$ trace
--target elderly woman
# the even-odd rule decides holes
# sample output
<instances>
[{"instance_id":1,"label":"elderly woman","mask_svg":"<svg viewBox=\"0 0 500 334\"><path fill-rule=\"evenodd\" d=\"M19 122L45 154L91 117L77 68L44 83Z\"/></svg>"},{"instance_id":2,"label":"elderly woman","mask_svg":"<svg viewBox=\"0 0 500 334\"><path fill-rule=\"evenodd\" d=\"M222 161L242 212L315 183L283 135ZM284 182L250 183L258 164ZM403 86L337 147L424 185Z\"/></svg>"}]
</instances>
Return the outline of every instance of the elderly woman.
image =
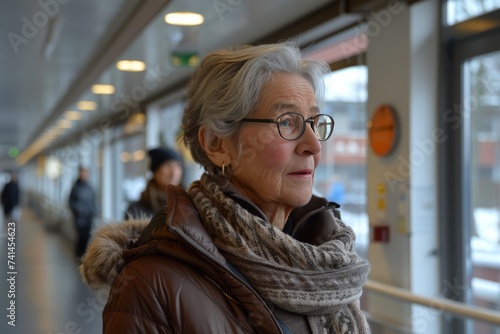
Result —
<instances>
[{"instance_id":1,"label":"elderly woman","mask_svg":"<svg viewBox=\"0 0 500 334\"><path fill-rule=\"evenodd\" d=\"M167 205L147 224L132 222L105 226L95 236L80 268L84 280L91 286L110 285L109 297L103 312L104 333L366 333L370 331L358 303L370 266L354 252L354 231L341 222L336 204L313 195L314 173L320 161L321 142L330 138L334 124L332 117L321 113L318 104L321 96L322 76L329 69L324 63L303 59L299 50L291 44L284 43L219 51L207 55L192 77L187 90L187 101L183 118L184 141L195 159L206 171L199 181L193 182L186 192L181 187L169 186Z\"/></svg>"}]
</instances>

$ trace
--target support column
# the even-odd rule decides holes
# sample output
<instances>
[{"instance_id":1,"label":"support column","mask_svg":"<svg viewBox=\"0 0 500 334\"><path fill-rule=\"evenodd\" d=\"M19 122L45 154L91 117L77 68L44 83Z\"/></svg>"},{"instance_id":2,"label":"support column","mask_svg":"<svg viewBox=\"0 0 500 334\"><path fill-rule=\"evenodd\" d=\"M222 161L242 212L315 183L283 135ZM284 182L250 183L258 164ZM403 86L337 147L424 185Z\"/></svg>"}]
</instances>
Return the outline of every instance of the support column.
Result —
<instances>
[{"instance_id":1,"label":"support column","mask_svg":"<svg viewBox=\"0 0 500 334\"><path fill-rule=\"evenodd\" d=\"M436 206L437 142L440 138L437 126L438 105L437 78L439 17L437 17L439 0L425 0L409 6L402 2L391 2L372 16L368 23L369 44L367 53L368 75L368 120L377 107L384 104L392 106L396 112L399 136L396 146L387 156L378 156L369 148L367 154L368 176L368 212L371 228L386 225L389 229L389 242L370 241L368 255L372 267L370 279L409 290L413 293L438 298L439 276L437 250ZM376 317L386 319L390 322L412 328L415 333L439 333L440 322L434 311L407 304L376 294L368 294L368 311Z\"/></svg>"}]
</instances>

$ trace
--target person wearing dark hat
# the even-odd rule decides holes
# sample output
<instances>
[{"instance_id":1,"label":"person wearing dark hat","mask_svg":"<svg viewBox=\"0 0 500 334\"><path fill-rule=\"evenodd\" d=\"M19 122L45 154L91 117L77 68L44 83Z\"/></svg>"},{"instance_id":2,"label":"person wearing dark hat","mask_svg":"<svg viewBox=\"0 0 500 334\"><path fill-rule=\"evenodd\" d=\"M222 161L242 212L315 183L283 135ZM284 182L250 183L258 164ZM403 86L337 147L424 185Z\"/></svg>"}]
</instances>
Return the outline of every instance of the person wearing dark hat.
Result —
<instances>
[{"instance_id":1,"label":"person wearing dark hat","mask_svg":"<svg viewBox=\"0 0 500 334\"><path fill-rule=\"evenodd\" d=\"M134 218L143 218L150 217L164 206L167 202L167 194L166 189L169 184L180 185L183 175L183 163L181 155L176 151L170 148L158 147L148 151L150 162L150 170L152 174L152 178L148 182L145 190L142 192L139 200L130 204L125 215L125 219Z\"/></svg>"}]
</instances>

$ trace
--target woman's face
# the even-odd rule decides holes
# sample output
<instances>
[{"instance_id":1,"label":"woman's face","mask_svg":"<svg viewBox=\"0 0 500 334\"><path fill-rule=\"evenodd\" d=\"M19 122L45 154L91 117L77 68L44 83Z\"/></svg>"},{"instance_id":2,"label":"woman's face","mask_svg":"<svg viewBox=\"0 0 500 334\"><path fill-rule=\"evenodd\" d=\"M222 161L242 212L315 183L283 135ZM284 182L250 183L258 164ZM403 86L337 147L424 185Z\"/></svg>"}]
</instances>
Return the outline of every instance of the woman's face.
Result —
<instances>
[{"instance_id":1,"label":"woman's face","mask_svg":"<svg viewBox=\"0 0 500 334\"><path fill-rule=\"evenodd\" d=\"M157 186L161 189L165 189L169 184L178 185L180 184L182 177L182 173L183 173L181 164L175 160L170 160L165 162L158 167L153 174L153 178Z\"/></svg>"},{"instance_id":2,"label":"woman's face","mask_svg":"<svg viewBox=\"0 0 500 334\"><path fill-rule=\"evenodd\" d=\"M281 137L278 131L277 124L271 123L243 123L239 135L239 147L232 141L230 169L230 181L267 215L270 220L286 218L292 209L307 204L312 195L314 172L320 160L321 145L308 123L301 138L294 140L286 140ZM306 119L314 116L319 113L314 92L310 84L300 75L284 73L276 73L264 86L260 94L257 109L247 118L275 119L285 112L293 112L300 113Z\"/></svg>"}]
</instances>

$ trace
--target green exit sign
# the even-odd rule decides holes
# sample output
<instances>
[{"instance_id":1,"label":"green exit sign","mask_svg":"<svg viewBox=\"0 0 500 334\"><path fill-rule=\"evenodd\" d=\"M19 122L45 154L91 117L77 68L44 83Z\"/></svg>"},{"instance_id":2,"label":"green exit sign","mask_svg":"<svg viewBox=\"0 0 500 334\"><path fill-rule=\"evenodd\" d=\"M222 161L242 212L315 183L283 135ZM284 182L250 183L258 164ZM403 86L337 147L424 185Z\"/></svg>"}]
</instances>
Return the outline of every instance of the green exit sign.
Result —
<instances>
[{"instance_id":1,"label":"green exit sign","mask_svg":"<svg viewBox=\"0 0 500 334\"><path fill-rule=\"evenodd\" d=\"M171 55L171 62L174 67L189 67L191 68L197 66L200 60L200 58L197 52L172 52Z\"/></svg>"}]
</instances>

